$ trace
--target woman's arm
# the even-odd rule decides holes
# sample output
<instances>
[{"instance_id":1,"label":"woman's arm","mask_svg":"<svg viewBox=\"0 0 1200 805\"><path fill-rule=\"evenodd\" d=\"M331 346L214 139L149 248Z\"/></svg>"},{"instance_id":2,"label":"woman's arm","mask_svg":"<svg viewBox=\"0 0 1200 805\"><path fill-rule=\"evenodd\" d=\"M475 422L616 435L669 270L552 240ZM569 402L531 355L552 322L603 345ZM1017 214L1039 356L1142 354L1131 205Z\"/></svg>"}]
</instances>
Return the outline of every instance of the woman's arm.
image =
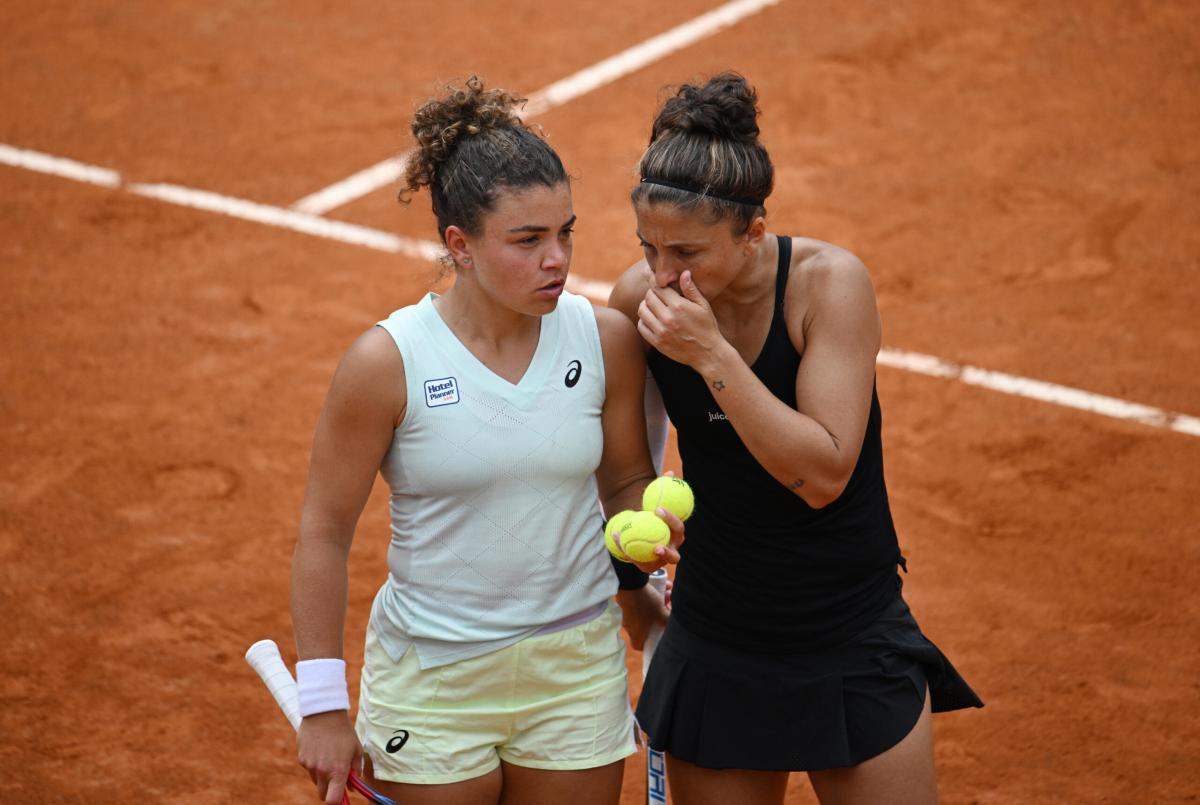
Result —
<instances>
[{"instance_id":1,"label":"woman's arm","mask_svg":"<svg viewBox=\"0 0 1200 805\"><path fill-rule=\"evenodd\" d=\"M346 561L358 520L406 403L403 362L388 333L376 327L362 335L348 350L334 376L317 424L312 450L308 480L292 567L292 613L299 658L341 657L343 649L343 626L347 592Z\"/></svg>"},{"instance_id":2,"label":"woman's arm","mask_svg":"<svg viewBox=\"0 0 1200 805\"><path fill-rule=\"evenodd\" d=\"M669 430L669 423L661 393L648 368L645 373L643 406L649 447L655 472L661 475ZM647 265L643 259L631 267L616 282L608 303L610 309L618 310L636 326L638 320L637 309L653 281ZM644 354L646 346L642 340L640 345Z\"/></svg>"},{"instance_id":3,"label":"woman's arm","mask_svg":"<svg viewBox=\"0 0 1200 805\"><path fill-rule=\"evenodd\" d=\"M841 495L857 461L869 413L881 327L872 286L864 265L849 253L829 246L817 252L789 283L801 283L802 294L789 293L785 309L789 333L803 345L803 358L796 380L797 407L795 411L773 395L753 373L734 348L722 337L708 304L685 271L680 281L682 296L669 288L646 292L639 309L639 331L650 344L676 361L689 365L704 378L719 405L753 456L778 481L817 509L827 505Z\"/></svg>"},{"instance_id":4,"label":"woman's arm","mask_svg":"<svg viewBox=\"0 0 1200 805\"><path fill-rule=\"evenodd\" d=\"M348 350L334 376L317 425L310 462L309 476L292 566L292 617L299 659L341 658L347 593L347 558L358 520L383 457L391 443L394 427L402 420L406 399L403 362L388 333L376 327L361 336ZM339 803L350 766L362 755L346 710L333 710L304 717L298 738L298 758L317 785L319 795L329 803Z\"/></svg>"},{"instance_id":5,"label":"woman's arm","mask_svg":"<svg viewBox=\"0 0 1200 805\"><path fill-rule=\"evenodd\" d=\"M652 374L647 370L645 374L645 381L643 405L648 441L653 465L656 475L662 474L669 429L669 422L661 392Z\"/></svg>"},{"instance_id":6,"label":"woman's arm","mask_svg":"<svg viewBox=\"0 0 1200 805\"><path fill-rule=\"evenodd\" d=\"M613 310L596 308L596 315L604 357L606 393L602 417L604 447L601 461L596 473L601 502L607 515L611 516L625 509L641 509L642 494L647 484L656 477L648 445L643 403L645 372L645 361L636 331L624 316Z\"/></svg>"},{"instance_id":7,"label":"woman's arm","mask_svg":"<svg viewBox=\"0 0 1200 805\"><path fill-rule=\"evenodd\" d=\"M642 343L631 322L619 312L599 307L596 311L605 363L606 397L603 418L604 450L597 476L600 496L606 513L611 516L625 509L641 509L644 487L656 477L647 442L643 397L645 365ZM623 611L623 623L634 649L640 651L652 626L665 623L667 612L663 598L647 583L640 588L618 591L617 600ZM671 541L660 561L638 566L648 572L665 563L678 563L678 548L683 538L684 524L667 512L663 518L671 528Z\"/></svg>"}]
</instances>

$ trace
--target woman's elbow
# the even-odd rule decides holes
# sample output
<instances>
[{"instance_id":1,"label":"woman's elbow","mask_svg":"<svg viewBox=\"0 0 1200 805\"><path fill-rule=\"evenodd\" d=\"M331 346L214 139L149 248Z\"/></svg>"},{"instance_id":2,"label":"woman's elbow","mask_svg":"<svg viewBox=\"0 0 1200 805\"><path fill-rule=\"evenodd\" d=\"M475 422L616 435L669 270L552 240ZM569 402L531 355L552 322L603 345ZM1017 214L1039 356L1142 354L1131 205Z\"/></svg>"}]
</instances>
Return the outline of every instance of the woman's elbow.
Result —
<instances>
[{"instance_id":1,"label":"woman's elbow","mask_svg":"<svg viewBox=\"0 0 1200 805\"><path fill-rule=\"evenodd\" d=\"M849 480L849 476L843 477L817 480L810 483L804 483L792 489L809 506L814 509L822 509L836 501L844 492Z\"/></svg>"}]
</instances>

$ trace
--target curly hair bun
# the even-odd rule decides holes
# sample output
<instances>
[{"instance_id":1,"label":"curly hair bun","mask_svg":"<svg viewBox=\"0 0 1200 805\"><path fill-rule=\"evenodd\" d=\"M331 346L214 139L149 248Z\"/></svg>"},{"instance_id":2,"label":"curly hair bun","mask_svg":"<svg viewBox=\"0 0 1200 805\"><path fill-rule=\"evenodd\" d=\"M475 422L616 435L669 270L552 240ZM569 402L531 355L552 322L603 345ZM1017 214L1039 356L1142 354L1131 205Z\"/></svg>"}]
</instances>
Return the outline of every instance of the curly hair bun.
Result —
<instances>
[{"instance_id":1,"label":"curly hair bun","mask_svg":"<svg viewBox=\"0 0 1200 805\"><path fill-rule=\"evenodd\" d=\"M460 140L492 129L524 125L513 111L526 100L503 89L486 89L478 76L471 76L462 87L450 87L446 97L427 101L414 114L411 129L418 145L416 153L409 160L406 171L407 189L411 192L431 183Z\"/></svg>"},{"instance_id":2,"label":"curly hair bun","mask_svg":"<svg viewBox=\"0 0 1200 805\"><path fill-rule=\"evenodd\" d=\"M757 94L744 77L736 72L727 71L713 77L701 86L686 84L679 86L675 95L667 100L653 125L651 142L673 132L703 135L750 144L756 142L759 136Z\"/></svg>"},{"instance_id":3,"label":"curly hair bun","mask_svg":"<svg viewBox=\"0 0 1200 805\"><path fill-rule=\"evenodd\" d=\"M460 86L447 86L444 96L426 102L415 112L411 128L418 145L408 159L398 196L401 203L409 203L408 195L428 186L439 233L444 238L447 227L454 225L474 234L480 231L484 215L493 209L500 192L537 185L549 187L569 181L559 156L537 133L521 121L515 111L526 99L504 89L487 89L476 75Z\"/></svg>"}]
</instances>

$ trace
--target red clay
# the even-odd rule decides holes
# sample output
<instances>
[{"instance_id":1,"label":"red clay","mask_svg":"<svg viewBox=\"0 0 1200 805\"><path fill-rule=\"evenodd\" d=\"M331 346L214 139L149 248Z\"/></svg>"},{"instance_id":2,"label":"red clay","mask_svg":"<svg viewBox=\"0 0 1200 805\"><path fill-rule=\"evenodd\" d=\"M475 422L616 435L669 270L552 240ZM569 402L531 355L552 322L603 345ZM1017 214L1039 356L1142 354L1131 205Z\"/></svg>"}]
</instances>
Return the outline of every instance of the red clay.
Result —
<instances>
[{"instance_id":1,"label":"red clay","mask_svg":"<svg viewBox=\"0 0 1200 805\"><path fill-rule=\"evenodd\" d=\"M0 166L0 607L8 626L0 653L0 800L7 802L304 802L313 799L285 724L240 657L253 639L275 637L291 655L287 578L312 426L333 366L354 335L431 287L432 265ZM774 230L820 237L854 249L873 269L888 345L1200 415L1198 255L1200 251L1200 7L1184 2L881 4L861 0L819 5L790 0L540 118L576 178L577 274L610 281L638 255L626 196L661 85L733 66L761 91L765 139L780 173L769 207ZM910 568L905 591L919 620L986 700L987 708L935 718L943 803L1191 802L1200 790L1200 655L1196 639L1200 439L884 368L879 372L892 503ZM46 4L17 0L0 9L0 142L114 168L135 180L172 182L283 206L404 147L404 121L437 81L478 71L491 82L533 91L712 6L691 0L652 12L633 0L558 7L522 0L483 18L464 0L432 5L309 2L272 8L224 2ZM352 555L347 658L356 668L368 604L385 571L385 496L376 490ZM424 198L402 211L386 189L336 211L332 216L422 238L434 237ZM642 769L628 764L625 803L639 801ZM801 777L789 802L813 802Z\"/></svg>"}]
</instances>

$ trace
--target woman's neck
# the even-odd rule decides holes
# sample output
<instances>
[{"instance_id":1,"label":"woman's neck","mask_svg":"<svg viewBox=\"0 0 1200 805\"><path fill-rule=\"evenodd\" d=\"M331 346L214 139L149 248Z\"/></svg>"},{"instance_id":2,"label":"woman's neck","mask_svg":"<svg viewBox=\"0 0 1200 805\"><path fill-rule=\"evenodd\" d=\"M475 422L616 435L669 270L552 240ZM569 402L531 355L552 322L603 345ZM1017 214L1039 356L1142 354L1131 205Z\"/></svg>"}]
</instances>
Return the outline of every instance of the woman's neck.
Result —
<instances>
[{"instance_id":1,"label":"woman's neck","mask_svg":"<svg viewBox=\"0 0 1200 805\"><path fill-rule=\"evenodd\" d=\"M740 320L747 311L756 311L764 296L774 293L778 252L777 237L766 232L752 255L748 255L745 264L735 277L716 299L709 302L718 321Z\"/></svg>"},{"instance_id":2,"label":"woman's neck","mask_svg":"<svg viewBox=\"0 0 1200 805\"><path fill-rule=\"evenodd\" d=\"M498 348L508 343L528 338L531 333L540 331L539 317L520 313L498 304L476 285L459 277L451 288L434 301L434 305L441 317L461 341Z\"/></svg>"}]
</instances>

